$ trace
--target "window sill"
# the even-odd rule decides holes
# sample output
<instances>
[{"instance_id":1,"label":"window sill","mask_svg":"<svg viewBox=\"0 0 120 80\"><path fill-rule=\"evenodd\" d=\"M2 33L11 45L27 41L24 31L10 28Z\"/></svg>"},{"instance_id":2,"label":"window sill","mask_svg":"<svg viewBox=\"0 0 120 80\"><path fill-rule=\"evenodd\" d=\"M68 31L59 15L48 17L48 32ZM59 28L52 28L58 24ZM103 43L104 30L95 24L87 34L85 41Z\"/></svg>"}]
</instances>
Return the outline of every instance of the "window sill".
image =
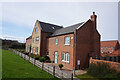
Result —
<instances>
[{"instance_id":1,"label":"window sill","mask_svg":"<svg viewBox=\"0 0 120 80\"><path fill-rule=\"evenodd\" d=\"M62 60L62 62L69 63L69 61L66 61Z\"/></svg>"},{"instance_id":2,"label":"window sill","mask_svg":"<svg viewBox=\"0 0 120 80\"><path fill-rule=\"evenodd\" d=\"M71 44L64 44L65 46L69 46Z\"/></svg>"}]
</instances>

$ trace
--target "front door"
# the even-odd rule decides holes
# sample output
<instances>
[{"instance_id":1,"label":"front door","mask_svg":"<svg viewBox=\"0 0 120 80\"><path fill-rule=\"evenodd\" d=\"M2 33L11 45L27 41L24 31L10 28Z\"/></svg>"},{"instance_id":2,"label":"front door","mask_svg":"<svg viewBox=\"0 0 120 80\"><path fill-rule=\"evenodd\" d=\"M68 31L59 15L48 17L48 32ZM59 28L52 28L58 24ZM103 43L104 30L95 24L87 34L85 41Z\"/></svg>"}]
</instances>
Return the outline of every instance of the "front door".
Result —
<instances>
[{"instance_id":1,"label":"front door","mask_svg":"<svg viewBox=\"0 0 120 80\"><path fill-rule=\"evenodd\" d=\"M57 65L57 58L58 52L55 52L55 62Z\"/></svg>"}]
</instances>

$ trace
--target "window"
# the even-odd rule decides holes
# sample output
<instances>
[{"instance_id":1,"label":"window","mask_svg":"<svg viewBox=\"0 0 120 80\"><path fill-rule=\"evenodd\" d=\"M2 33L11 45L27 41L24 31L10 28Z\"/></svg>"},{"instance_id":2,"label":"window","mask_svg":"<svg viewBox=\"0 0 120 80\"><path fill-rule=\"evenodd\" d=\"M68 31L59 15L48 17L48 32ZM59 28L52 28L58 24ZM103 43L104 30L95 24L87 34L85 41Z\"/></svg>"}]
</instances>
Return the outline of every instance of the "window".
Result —
<instances>
[{"instance_id":1,"label":"window","mask_svg":"<svg viewBox=\"0 0 120 80\"><path fill-rule=\"evenodd\" d=\"M70 45L70 37L65 37L65 45Z\"/></svg>"},{"instance_id":2,"label":"window","mask_svg":"<svg viewBox=\"0 0 120 80\"><path fill-rule=\"evenodd\" d=\"M33 47L32 53L34 53L34 49Z\"/></svg>"},{"instance_id":3,"label":"window","mask_svg":"<svg viewBox=\"0 0 120 80\"><path fill-rule=\"evenodd\" d=\"M108 50L108 47L106 47L106 50Z\"/></svg>"},{"instance_id":4,"label":"window","mask_svg":"<svg viewBox=\"0 0 120 80\"><path fill-rule=\"evenodd\" d=\"M34 43L34 38L32 40Z\"/></svg>"},{"instance_id":5,"label":"window","mask_svg":"<svg viewBox=\"0 0 120 80\"><path fill-rule=\"evenodd\" d=\"M35 50L36 53L38 53L38 47L36 47Z\"/></svg>"},{"instance_id":6,"label":"window","mask_svg":"<svg viewBox=\"0 0 120 80\"><path fill-rule=\"evenodd\" d=\"M64 53L63 51L62 56L62 61L64 62L68 62L69 64L69 53Z\"/></svg>"},{"instance_id":7,"label":"window","mask_svg":"<svg viewBox=\"0 0 120 80\"><path fill-rule=\"evenodd\" d=\"M56 46L58 43L58 39L56 37Z\"/></svg>"},{"instance_id":8,"label":"window","mask_svg":"<svg viewBox=\"0 0 120 80\"><path fill-rule=\"evenodd\" d=\"M112 46L111 48L112 52L114 48Z\"/></svg>"},{"instance_id":9,"label":"window","mask_svg":"<svg viewBox=\"0 0 120 80\"><path fill-rule=\"evenodd\" d=\"M28 45L28 52L30 52L30 45Z\"/></svg>"},{"instance_id":10,"label":"window","mask_svg":"<svg viewBox=\"0 0 120 80\"><path fill-rule=\"evenodd\" d=\"M39 37L36 37L36 42L40 41L39 40Z\"/></svg>"},{"instance_id":11,"label":"window","mask_svg":"<svg viewBox=\"0 0 120 80\"><path fill-rule=\"evenodd\" d=\"M49 52L47 50L46 55L49 56Z\"/></svg>"},{"instance_id":12,"label":"window","mask_svg":"<svg viewBox=\"0 0 120 80\"><path fill-rule=\"evenodd\" d=\"M37 32L37 28L35 28L35 32Z\"/></svg>"}]
</instances>

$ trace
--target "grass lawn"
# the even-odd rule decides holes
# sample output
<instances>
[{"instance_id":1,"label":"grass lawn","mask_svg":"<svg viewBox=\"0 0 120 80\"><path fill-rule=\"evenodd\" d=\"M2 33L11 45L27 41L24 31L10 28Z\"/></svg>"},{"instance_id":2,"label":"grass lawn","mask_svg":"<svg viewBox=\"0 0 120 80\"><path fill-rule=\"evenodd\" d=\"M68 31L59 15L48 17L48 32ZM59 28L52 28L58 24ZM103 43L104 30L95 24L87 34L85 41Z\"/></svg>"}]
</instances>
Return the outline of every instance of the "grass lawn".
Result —
<instances>
[{"instance_id":1,"label":"grass lawn","mask_svg":"<svg viewBox=\"0 0 120 80\"><path fill-rule=\"evenodd\" d=\"M43 71L39 68L30 63L19 56L11 51L6 50L2 50L2 78L36 78L48 79L55 80L59 80L59 79L55 77L48 73L44 71ZM26 80L28 79L24 79Z\"/></svg>"}]
</instances>

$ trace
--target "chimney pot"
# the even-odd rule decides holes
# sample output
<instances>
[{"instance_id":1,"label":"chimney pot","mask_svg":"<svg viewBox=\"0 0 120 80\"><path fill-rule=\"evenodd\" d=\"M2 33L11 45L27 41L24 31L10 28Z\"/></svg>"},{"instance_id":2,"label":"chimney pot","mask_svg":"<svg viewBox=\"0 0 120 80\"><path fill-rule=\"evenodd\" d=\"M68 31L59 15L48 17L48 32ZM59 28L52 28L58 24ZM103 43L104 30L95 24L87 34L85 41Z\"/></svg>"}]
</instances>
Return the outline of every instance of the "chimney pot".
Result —
<instances>
[{"instance_id":1,"label":"chimney pot","mask_svg":"<svg viewBox=\"0 0 120 80\"><path fill-rule=\"evenodd\" d=\"M95 12L93 12L93 15L95 15Z\"/></svg>"}]
</instances>

